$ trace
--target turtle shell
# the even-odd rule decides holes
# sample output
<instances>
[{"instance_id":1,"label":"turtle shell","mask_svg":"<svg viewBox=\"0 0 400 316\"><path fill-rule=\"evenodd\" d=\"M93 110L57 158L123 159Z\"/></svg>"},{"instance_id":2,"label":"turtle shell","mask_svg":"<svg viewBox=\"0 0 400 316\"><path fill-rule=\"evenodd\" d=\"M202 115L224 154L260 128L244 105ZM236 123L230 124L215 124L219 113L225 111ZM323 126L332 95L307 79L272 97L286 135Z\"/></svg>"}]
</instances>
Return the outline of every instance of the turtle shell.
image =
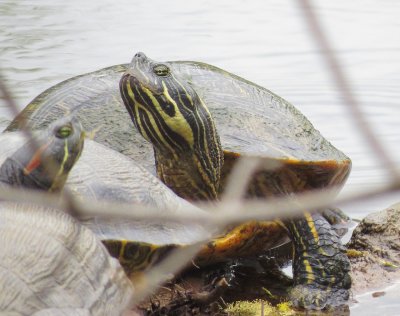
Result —
<instances>
[{"instance_id":1,"label":"turtle shell","mask_svg":"<svg viewBox=\"0 0 400 316\"><path fill-rule=\"evenodd\" d=\"M351 166L350 159L326 140L300 112L291 104L270 91L251 82L211 65L198 62L179 61L165 63L180 80L186 80L195 90L207 106L214 119L227 162L225 169L227 174L231 167L230 162L236 159L237 155L243 155L265 157L279 160L294 173L302 176L301 181L314 188L332 184L341 185L347 177ZM119 79L129 66L124 64L110 67L72 78L50 88L34 99L9 126L7 130L17 129L22 116L27 117L34 129L48 124L63 115L73 112L81 121L84 128L88 131L92 131L94 139L138 161L148 169L154 172L154 161L151 144L143 140L133 125L121 99L118 86Z\"/></svg>"},{"instance_id":2,"label":"turtle shell","mask_svg":"<svg viewBox=\"0 0 400 316\"><path fill-rule=\"evenodd\" d=\"M123 311L130 308L129 304L133 296L133 287L116 259L111 258L98 238L88 229L81 225L69 215L57 210L14 203L1 202L0 207L0 239L2 247L0 254L0 309L2 313L20 315L31 315L36 312L43 310L51 309L54 314L59 311L68 310L73 314L78 311L93 315L121 315Z\"/></svg>"},{"instance_id":3,"label":"turtle shell","mask_svg":"<svg viewBox=\"0 0 400 316\"><path fill-rule=\"evenodd\" d=\"M204 243L195 259L196 264L206 265L234 258L238 256L248 256L281 244L287 242L287 236L285 230L275 222L249 222L219 234L211 226L185 221L133 220L124 217L112 216L113 209L108 216L87 217L81 219L81 223L92 230L103 242L113 256L118 258L130 276L147 269L163 259L167 253L176 248L197 243ZM153 215L164 214L183 215L187 216L202 214L208 216L205 212L179 197L146 169L131 159L94 141L85 140L85 149L82 153L80 158L70 173L66 186L78 197L100 201L109 201L129 203L132 207L132 212L135 213L135 206L149 206L155 211ZM250 243L247 241L257 239L257 242Z\"/></svg>"},{"instance_id":4,"label":"turtle shell","mask_svg":"<svg viewBox=\"0 0 400 316\"><path fill-rule=\"evenodd\" d=\"M131 159L102 145L90 140L85 140L85 149L69 175L66 185L72 193L81 198L90 199L101 201L129 203L132 207L132 213L136 206L148 206L155 210L155 215L161 212L165 214L186 215L204 213L205 212L179 197L158 179L141 166ZM95 218L83 220L84 224L92 229L101 239L128 240L159 245L173 244L178 245L190 244L208 239L211 233L201 225L183 222L137 221L133 221L126 218L115 218L110 210L110 218Z\"/></svg>"}]
</instances>

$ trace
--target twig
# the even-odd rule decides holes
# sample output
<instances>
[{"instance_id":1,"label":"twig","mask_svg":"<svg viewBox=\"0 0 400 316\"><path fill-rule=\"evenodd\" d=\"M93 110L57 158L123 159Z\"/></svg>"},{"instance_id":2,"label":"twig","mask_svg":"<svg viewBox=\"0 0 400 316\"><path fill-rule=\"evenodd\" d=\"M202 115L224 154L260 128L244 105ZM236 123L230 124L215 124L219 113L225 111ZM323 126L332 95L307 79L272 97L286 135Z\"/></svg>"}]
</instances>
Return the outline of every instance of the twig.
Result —
<instances>
[{"instance_id":1,"label":"twig","mask_svg":"<svg viewBox=\"0 0 400 316\"><path fill-rule=\"evenodd\" d=\"M394 183L377 186L371 189L349 194L342 194L339 198L335 198L337 191L336 189L314 191L285 197L255 200L246 200L242 201L236 212L222 212L221 209L229 210L237 207L236 201L222 201L218 203L197 203L196 206L206 211L195 213L192 208L187 214L183 208L181 212L175 213L161 212L159 208L140 205L135 205L111 202L103 202L87 199L74 199L73 204L82 216L109 216L126 218L128 220L147 220L157 222L193 222L205 225L210 224L219 226L251 220L273 220L277 218L286 218L296 216L307 210L312 210L338 204L343 205L359 201L365 201L381 195L400 191L400 182L392 182ZM56 208L67 211L70 205L63 193L59 198L44 192L26 191L22 194L20 189L10 188L0 188L0 199L10 201L33 204L48 207Z\"/></svg>"},{"instance_id":2,"label":"twig","mask_svg":"<svg viewBox=\"0 0 400 316\"><path fill-rule=\"evenodd\" d=\"M372 130L363 113L359 102L352 91L353 90L343 68L340 64L339 60L334 51L328 39L326 32L324 32L321 24L309 0L298 0L298 3L302 11L310 31L316 43L321 49L323 57L329 69L333 80L338 89L341 93L346 105L350 112L351 116L359 128L373 152L377 157L379 161L385 168L389 176L395 178L400 179L400 172L395 163L390 157L377 137Z\"/></svg>"}]
</instances>

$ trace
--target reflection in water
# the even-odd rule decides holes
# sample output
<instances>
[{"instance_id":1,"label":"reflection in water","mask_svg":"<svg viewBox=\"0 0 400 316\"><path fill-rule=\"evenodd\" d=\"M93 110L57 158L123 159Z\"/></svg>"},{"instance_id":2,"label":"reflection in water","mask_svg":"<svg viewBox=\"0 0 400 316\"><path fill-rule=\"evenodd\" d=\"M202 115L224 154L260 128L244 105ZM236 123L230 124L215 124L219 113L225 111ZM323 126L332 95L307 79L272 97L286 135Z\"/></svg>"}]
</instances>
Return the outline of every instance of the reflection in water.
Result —
<instances>
[{"instance_id":1,"label":"reflection in water","mask_svg":"<svg viewBox=\"0 0 400 316\"><path fill-rule=\"evenodd\" d=\"M349 191L383 183L389 179L360 136L330 81L327 71L321 62L320 53L311 40L299 10L293 1L283 0L257 1L229 0L202 0L190 3L184 0L162 1L105 0L101 1L59 1L47 0L25 1L1 0L0 5L0 67L21 108L35 96L48 87L69 77L115 64L128 62L136 51L143 51L155 60L198 60L213 64L244 77L270 89L296 105L332 143L353 159L353 171L344 190ZM394 159L400 163L400 88L400 50L399 23L400 5L398 1L359 0L349 1L342 0L333 2L317 2L317 9L332 40L344 67L352 80L355 93L362 103L369 120ZM370 210L381 209L398 200L398 197L388 197L377 201L353 206L345 211L359 218ZM10 117L0 99L0 128L5 126Z\"/></svg>"}]
</instances>

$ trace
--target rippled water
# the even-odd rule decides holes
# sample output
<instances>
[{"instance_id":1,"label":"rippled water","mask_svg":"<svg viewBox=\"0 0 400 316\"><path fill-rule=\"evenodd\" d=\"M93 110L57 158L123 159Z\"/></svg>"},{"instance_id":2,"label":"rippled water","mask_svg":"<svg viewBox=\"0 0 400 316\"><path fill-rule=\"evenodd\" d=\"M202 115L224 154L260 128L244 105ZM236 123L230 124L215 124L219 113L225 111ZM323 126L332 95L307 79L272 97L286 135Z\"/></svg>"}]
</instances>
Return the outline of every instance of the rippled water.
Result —
<instances>
[{"instance_id":1,"label":"rippled water","mask_svg":"<svg viewBox=\"0 0 400 316\"><path fill-rule=\"evenodd\" d=\"M225 0L213 1L159 0L145 1L123 0L56 1L52 0L0 0L0 68L21 109L35 96L48 87L69 77L111 65L128 62L136 51L144 51L149 57L159 60L196 60L214 64L268 88L296 105L330 141L353 159L353 170L344 191L350 191L384 183L390 178L361 137L355 124L330 78L329 72L322 61L321 53L311 39L302 14L295 1L279 0ZM316 9L343 65L351 81L357 98L361 101L368 120L393 159L400 164L400 2L395 0L343 0L331 1L317 1ZM360 217L367 212L385 207L400 200L398 196L388 196L381 199L347 207L346 211L356 217ZM4 104L0 103L0 130L11 118Z\"/></svg>"}]
</instances>

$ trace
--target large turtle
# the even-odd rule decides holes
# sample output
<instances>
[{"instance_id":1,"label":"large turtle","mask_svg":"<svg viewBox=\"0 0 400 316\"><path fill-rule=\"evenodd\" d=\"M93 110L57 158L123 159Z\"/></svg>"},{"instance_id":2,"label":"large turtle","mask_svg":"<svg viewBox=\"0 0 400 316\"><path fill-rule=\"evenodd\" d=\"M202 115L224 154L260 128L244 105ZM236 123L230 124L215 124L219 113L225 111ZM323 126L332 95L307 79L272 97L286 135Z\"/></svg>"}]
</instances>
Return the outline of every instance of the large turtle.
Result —
<instances>
[{"instance_id":1,"label":"large turtle","mask_svg":"<svg viewBox=\"0 0 400 316\"><path fill-rule=\"evenodd\" d=\"M117 260L113 259L96 235L90 230L84 227L75 219L60 210L21 203L1 201L0 206L0 238L1 242L0 263L0 310L8 315L120 315L129 309L133 293L133 287ZM83 136L79 123L75 119L64 118L52 124L49 128L34 135L39 148L35 149L34 145L19 132L0 135L0 189L9 186L17 186L22 188L37 189L54 192L61 189L71 168L78 158L82 148ZM52 168L48 168L49 160Z\"/></svg>"},{"instance_id":2,"label":"large turtle","mask_svg":"<svg viewBox=\"0 0 400 316\"><path fill-rule=\"evenodd\" d=\"M192 64L191 69L184 64L162 63L151 60L142 53L137 53L120 81L120 89L123 101L139 133L153 145L158 177L179 195L190 200L213 200L218 198L226 185L226 177L239 156L260 156L279 161L282 166L273 170L262 170L255 173L247 191L249 197L270 197L343 184L350 170L350 159L334 147L316 131L308 120L291 105L271 92L228 73L204 64ZM294 302L307 307L321 307L338 304L348 299L351 281L349 274L350 265L339 239L322 214L308 211L294 219L283 219L279 221L286 229L294 245L293 270L295 287L292 292Z\"/></svg>"},{"instance_id":3,"label":"large turtle","mask_svg":"<svg viewBox=\"0 0 400 316\"><path fill-rule=\"evenodd\" d=\"M158 73L153 79L157 83L164 82L165 86L154 94L142 94L144 106L139 114L146 123L152 123L149 114L151 106L146 109L148 100L166 101L164 115L151 111L157 117L158 133L150 136L151 141L157 139L152 136L165 137L170 148L180 147L192 152L187 143L202 148L197 140L214 136L214 141L209 151L220 161L214 162L201 156L201 149L197 158L208 173L203 174L204 178L210 177L208 185L197 170L186 170L190 176L182 176L182 169L171 168L161 172L163 164L158 164L159 173L165 181L181 195L191 200L200 198L215 199L222 189L232 166L240 155L256 155L279 160L284 167L271 173L265 172L255 175L250 194L258 196L271 196L296 192L333 185L342 186L350 170L350 160L321 136L306 118L289 103L266 89L213 66L197 62L170 62L158 65L139 54L134 60L134 64L140 59L146 60L143 75L137 79L146 81L152 71ZM149 170L154 172L153 147L144 141L127 116L118 91L118 81L129 65L118 65L67 80L47 90L34 99L10 125L6 131L18 129L22 117L27 118L34 129L47 125L55 119L72 111L79 117L85 129L92 132L94 139L138 161ZM327 304L335 304L347 299L350 282L348 275L348 263L338 239L324 218L317 214L308 214L294 222L284 222L296 246L294 270L295 281L301 289L312 289L301 294L300 304L319 308ZM249 237L257 226L259 234L268 238L244 238L239 234L236 239L231 239L231 245L240 245L234 251L244 246L260 251L282 242L282 235L286 233L284 226L279 222L266 222L241 226L238 232L247 231ZM211 129L204 132L204 138L195 130L186 135L184 131L173 126L178 120L168 120L175 114L183 117L176 107L191 101L192 93L198 96L212 117L205 111L206 120ZM124 91L125 95L134 95L136 87L132 86L130 91ZM224 150L223 158L217 140L220 139ZM196 116L192 123L203 127ZM194 179L201 190L193 189ZM179 79L170 86L168 79ZM246 240L258 241L253 247ZM171 91L179 88L183 92L175 94ZM160 163L164 158L155 151ZM134 109L128 105L128 109L134 117ZM187 186L186 192L179 191L183 186ZM183 129L188 126L181 119ZM194 161L191 156L186 162ZM264 186L255 185L258 181ZM219 138L213 126L217 128ZM326 253L320 256L319 251ZM224 245L221 250L227 249Z\"/></svg>"}]
</instances>

